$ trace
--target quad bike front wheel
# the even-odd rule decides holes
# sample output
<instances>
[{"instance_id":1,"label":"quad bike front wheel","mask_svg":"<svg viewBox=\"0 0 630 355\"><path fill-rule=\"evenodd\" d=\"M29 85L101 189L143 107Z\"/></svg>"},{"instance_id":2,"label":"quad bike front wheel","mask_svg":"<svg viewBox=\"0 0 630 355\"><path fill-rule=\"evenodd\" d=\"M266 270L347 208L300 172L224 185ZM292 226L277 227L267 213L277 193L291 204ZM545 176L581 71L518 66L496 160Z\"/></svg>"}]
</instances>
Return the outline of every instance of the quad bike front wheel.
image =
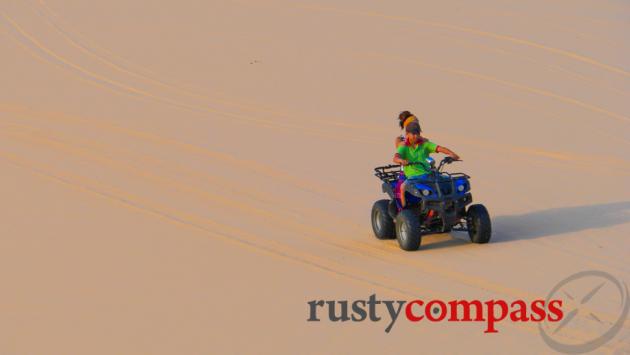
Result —
<instances>
[{"instance_id":1,"label":"quad bike front wheel","mask_svg":"<svg viewBox=\"0 0 630 355\"><path fill-rule=\"evenodd\" d=\"M372 208L371 217L372 226L375 236L379 239L390 239L394 238L394 222L389 213L388 208L389 204L389 200L380 200L375 202Z\"/></svg>"},{"instance_id":2,"label":"quad bike front wheel","mask_svg":"<svg viewBox=\"0 0 630 355\"><path fill-rule=\"evenodd\" d=\"M489 214L486 208L481 204L474 204L469 207L466 216L466 221L469 237L473 243L488 243L491 237L491 222Z\"/></svg>"},{"instance_id":3,"label":"quad bike front wheel","mask_svg":"<svg viewBox=\"0 0 630 355\"><path fill-rule=\"evenodd\" d=\"M418 216L411 210L404 209L397 215L395 224L396 232L396 236L399 244L402 249L408 251L412 251L416 250L420 247L422 235L421 225Z\"/></svg>"}]
</instances>

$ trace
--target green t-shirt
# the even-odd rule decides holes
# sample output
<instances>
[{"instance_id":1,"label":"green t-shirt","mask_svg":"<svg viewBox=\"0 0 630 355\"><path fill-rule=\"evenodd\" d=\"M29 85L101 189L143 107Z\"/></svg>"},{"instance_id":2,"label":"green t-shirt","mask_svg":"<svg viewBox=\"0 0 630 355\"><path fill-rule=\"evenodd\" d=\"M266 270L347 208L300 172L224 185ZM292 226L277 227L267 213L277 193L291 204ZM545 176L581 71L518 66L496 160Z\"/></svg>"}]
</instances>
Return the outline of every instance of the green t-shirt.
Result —
<instances>
[{"instance_id":1,"label":"green t-shirt","mask_svg":"<svg viewBox=\"0 0 630 355\"><path fill-rule=\"evenodd\" d=\"M421 163L414 165L404 166L403 171L406 177L408 178L416 176L424 175L430 172L430 165L426 160L430 154L436 152L437 146L435 143L429 141L425 141L421 144L419 144L414 148L413 146L409 146L405 144L398 147L397 152L401 158L406 160L411 163Z\"/></svg>"}]
</instances>

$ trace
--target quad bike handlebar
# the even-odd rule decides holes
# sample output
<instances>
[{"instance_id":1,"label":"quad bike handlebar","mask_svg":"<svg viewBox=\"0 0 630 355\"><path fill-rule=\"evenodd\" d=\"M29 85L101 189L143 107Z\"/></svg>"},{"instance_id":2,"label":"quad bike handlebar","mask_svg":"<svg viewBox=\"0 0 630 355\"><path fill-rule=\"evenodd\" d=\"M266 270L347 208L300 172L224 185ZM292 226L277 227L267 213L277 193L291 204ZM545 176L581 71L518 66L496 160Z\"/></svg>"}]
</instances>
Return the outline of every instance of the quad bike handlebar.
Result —
<instances>
[{"instance_id":1,"label":"quad bike handlebar","mask_svg":"<svg viewBox=\"0 0 630 355\"><path fill-rule=\"evenodd\" d=\"M456 162L462 161L464 160L456 160L449 156L447 156L441 160L436 170L438 172L440 172L443 166L446 165ZM412 165L417 165L422 164L419 162L411 162L407 164L407 166ZM434 167L432 164L432 168Z\"/></svg>"},{"instance_id":2,"label":"quad bike handlebar","mask_svg":"<svg viewBox=\"0 0 630 355\"><path fill-rule=\"evenodd\" d=\"M381 166L375 168L375 175L380 179L385 182L390 182L398 180L400 174L402 170L402 165L398 164L389 164L391 165ZM434 162L430 163L432 174L442 174L441 170L444 165L449 164L456 161L463 161L461 160L455 160L447 156L442 160L436 169ZM413 162L406 165L417 165L422 164L419 162Z\"/></svg>"},{"instance_id":3,"label":"quad bike handlebar","mask_svg":"<svg viewBox=\"0 0 630 355\"><path fill-rule=\"evenodd\" d=\"M440 172L443 166L446 165L450 164L454 162L463 161L461 160L456 160L449 156L443 158L439 165L437 169L438 172Z\"/></svg>"}]
</instances>

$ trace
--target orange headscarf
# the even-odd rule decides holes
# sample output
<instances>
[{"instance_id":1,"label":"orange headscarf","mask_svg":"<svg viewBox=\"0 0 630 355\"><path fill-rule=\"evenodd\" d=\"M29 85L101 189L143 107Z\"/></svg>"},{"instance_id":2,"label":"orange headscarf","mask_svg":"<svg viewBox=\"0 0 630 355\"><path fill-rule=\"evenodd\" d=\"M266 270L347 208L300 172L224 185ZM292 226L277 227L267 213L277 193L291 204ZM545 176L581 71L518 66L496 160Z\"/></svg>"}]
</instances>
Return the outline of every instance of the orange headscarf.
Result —
<instances>
[{"instance_id":1,"label":"orange headscarf","mask_svg":"<svg viewBox=\"0 0 630 355\"><path fill-rule=\"evenodd\" d=\"M403 123L403 129L410 123L414 121L417 121L417 118L413 115L412 115L405 119L405 121Z\"/></svg>"}]
</instances>

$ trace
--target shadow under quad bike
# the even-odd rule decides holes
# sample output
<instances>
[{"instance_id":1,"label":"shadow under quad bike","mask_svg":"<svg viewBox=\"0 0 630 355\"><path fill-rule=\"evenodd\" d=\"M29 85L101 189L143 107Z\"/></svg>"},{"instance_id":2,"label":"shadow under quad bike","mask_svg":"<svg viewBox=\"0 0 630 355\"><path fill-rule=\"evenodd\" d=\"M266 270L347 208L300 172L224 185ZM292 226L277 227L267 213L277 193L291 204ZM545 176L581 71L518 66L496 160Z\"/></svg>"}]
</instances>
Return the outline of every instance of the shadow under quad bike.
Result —
<instances>
[{"instance_id":1,"label":"shadow under quad bike","mask_svg":"<svg viewBox=\"0 0 630 355\"><path fill-rule=\"evenodd\" d=\"M398 193L405 193L406 207L402 207L397 190L402 169L400 165L388 165L375 168L375 174L382 182L382 190L391 198L376 201L372 207L371 220L374 233L378 239L392 239L396 237L401 248L408 251L417 250L420 246L423 234L438 233L447 233L453 231L467 231L471 241L475 243L487 243L491 237L491 221L487 209L481 204L468 205L472 203L472 197L470 190L469 176L462 173L450 173L442 171L443 167L455 161L450 157L445 157L436 169L434 160L429 157L430 173L417 178L410 178L405 181L404 190Z\"/></svg>"}]
</instances>

